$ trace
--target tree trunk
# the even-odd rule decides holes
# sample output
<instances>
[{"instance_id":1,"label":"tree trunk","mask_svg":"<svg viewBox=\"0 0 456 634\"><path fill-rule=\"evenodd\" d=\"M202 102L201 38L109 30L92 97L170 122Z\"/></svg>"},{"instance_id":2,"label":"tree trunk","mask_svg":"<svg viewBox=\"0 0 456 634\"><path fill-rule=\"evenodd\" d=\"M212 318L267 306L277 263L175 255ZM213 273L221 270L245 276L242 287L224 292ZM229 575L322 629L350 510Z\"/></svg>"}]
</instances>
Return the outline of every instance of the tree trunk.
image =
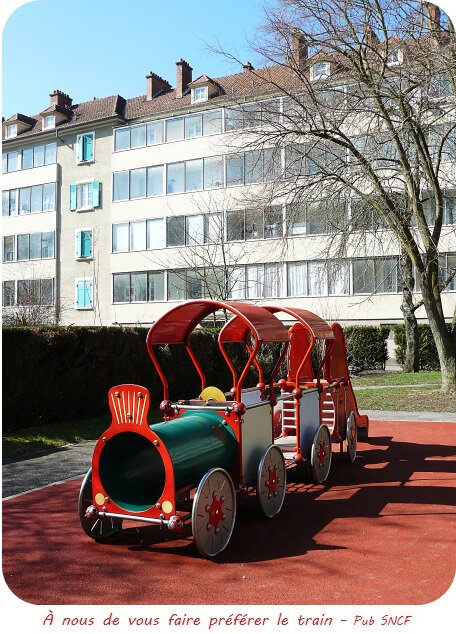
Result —
<instances>
[{"instance_id":1,"label":"tree trunk","mask_svg":"<svg viewBox=\"0 0 456 634\"><path fill-rule=\"evenodd\" d=\"M420 368L419 349L419 333L417 320L415 314L415 310L413 294L414 283L412 262L408 254L403 252L400 259L403 291L403 300L401 305L401 309L404 319L406 346L405 356L403 368L403 372L419 372Z\"/></svg>"},{"instance_id":2,"label":"tree trunk","mask_svg":"<svg viewBox=\"0 0 456 634\"><path fill-rule=\"evenodd\" d=\"M442 374L442 390L448 392L456 392L456 351L452 334L448 328L443 316L443 312L438 291L434 292L435 284L432 284L431 274L429 270L422 277L422 289L424 305L436 346ZM435 272L434 279L438 278Z\"/></svg>"}]
</instances>

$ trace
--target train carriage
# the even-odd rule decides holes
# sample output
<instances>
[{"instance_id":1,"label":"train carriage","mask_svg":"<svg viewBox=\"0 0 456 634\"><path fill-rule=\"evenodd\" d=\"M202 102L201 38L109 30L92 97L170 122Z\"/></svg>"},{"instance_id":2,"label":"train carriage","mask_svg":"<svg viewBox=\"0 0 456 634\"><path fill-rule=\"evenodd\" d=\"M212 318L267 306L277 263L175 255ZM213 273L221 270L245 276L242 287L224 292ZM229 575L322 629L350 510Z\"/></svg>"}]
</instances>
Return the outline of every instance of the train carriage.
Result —
<instances>
[{"instance_id":1,"label":"train carriage","mask_svg":"<svg viewBox=\"0 0 456 634\"><path fill-rule=\"evenodd\" d=\"M171 309L152 326L147 336L146 347L163 386L162 421L149 425L150 394L146 388L129 384L112 387L107 395L113 421L95 445L91 467L82 484L79 499L79 515L82 528L92 538L100 542L120 533L124 519L164 526L175 532L190 524L196 546L201 555L212 558L227 546L234 528L237 495L255 489L261 512L271 519L281 510L285 494L287 469L303 463L316 482L325 481L330 468L332 442L346 443L348 459L355 460L357 431L361 426L367 434L368 420L359 414L349 377L343 332L338 324L329 325L311 312L289 308L207 300L193 300ZM205 373L191 347L191 334L209 315L220 310L233 315L219 333L218 345L232 375L232 386L229 391L206 385ZM200 396L192 399L170 400L167 379L155 353L156 346L183 344L201 380ZM263 343L277 343L281 353L266 377L257 356ZM241 344L247 351L247 363L239 373L231 358L229 344ZM317 339L324 341L324 353L319 367L314 372L311 357ZM244 387L252 366L259 373L256 387ZM286 359L287 378L278 378L277 373ZM286 328L278 313L295 322L291 328Z\"/></svg>"}]
</instances>

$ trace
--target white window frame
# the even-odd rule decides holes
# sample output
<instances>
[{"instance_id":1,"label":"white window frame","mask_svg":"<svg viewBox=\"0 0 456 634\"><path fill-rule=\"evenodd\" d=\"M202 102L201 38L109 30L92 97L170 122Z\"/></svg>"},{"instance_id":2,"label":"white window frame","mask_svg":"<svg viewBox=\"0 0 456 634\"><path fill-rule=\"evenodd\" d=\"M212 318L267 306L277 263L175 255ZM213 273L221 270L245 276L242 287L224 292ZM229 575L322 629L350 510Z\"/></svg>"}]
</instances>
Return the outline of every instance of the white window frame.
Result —
<instances>
[{"instance_id":1,"label":"white window frame","mask_svg":"<svg viewBox=\"0 0 456 634\"><path fill-rule=\"evenodd\" d=\"M82 278L75 278L75 310L93 310L94 299L93 294L94 296L94 292L93 277L86 277ZM91 306L78 306L77 302L78 300L78 282L90 282L92 285Z\"/></svg>"},{"instance_id":2,"label":"white window frame","mask_svg":"<svg viewBox=\"0 0 456 634\"><path fill-rule=\"evenodd\" d=\"M43 129L45 130L50 129L54 129L56 125L56 119L55 115L47 115L43 117Z\"/></svg>"},{"instance_id":3,"label":"white window frame","mask_svg":"<svg viewBox=\"0 0 456 634\"><path fill-rule=\"evenodd\" d=\"M6 126L6 139L17 137L18 132L18 128L17 124L11 124Z\"/></svg>"},{"instance_id":4,"label":"white window frame","mask_svg":"<svg viewBox=\"0 0 456 634\"><path fill-rule=\"evenodd\" d=\"M311 67L311 80L325 79L329 77L331 73L330 61L318 61L320 62L315 62ZM316 68L320 65L325 65L326 71L324 72L317 73Z\"/></svg>"},{"instance_id":5,"label":"white window frame","mask_svg":"<svg viewBox=\"0 0 456 634\"><path fill-rule=\"evenodd\" d=\"M93 227L84 227L82 228L75 229L75 259L78 261L89 261L93 259L94 243L94 232ZM82 231L91 231L91 246L92 254L89 256L77 255L78 241L78 234L81 234Z\"/></svg>"},{"instance_id":6,"label":"white window frame","mask_svg":"<svg viewBox=\"0 0 456 634\"><path fill-rule=\"evenodd\" d=\"M203 102L208 101L208 87L209 86L206 85L202 86L197 86L191 89L191 102L194 103L199 103ZM201 96L197 96L197 95L200 91L201 92Z\"/></svg>"},{"instance_id":7,"label":"white window frame","mask_svg":"<svg viewBox=\"0 0 456 634\"><path fill-rule=\"evenodd\" d=\"M86 164L90 164L95 162L95 131L87 131L76 135L76 144L75 142L76 150L76 164L79 165ZM77 151L78 153L78 139L81 135L82 137L87 136L92 136L92 158L88 159L80 158L82 159L78 160Z\"/></svg>"},{"instance_id":8,"label":"white window frame","mask_svg":"<svg viewBox=\"0 0 456 634\"><path fill-rule=\"evenodd\" d=\"M403 63L403 53L401 49L397 48L390 51L387 56L386 61L387 66L397 66ZM397 53L397 59L392 59L394 60L389 61L389 57L393 55Z\"/></svg>"}]
</instances>

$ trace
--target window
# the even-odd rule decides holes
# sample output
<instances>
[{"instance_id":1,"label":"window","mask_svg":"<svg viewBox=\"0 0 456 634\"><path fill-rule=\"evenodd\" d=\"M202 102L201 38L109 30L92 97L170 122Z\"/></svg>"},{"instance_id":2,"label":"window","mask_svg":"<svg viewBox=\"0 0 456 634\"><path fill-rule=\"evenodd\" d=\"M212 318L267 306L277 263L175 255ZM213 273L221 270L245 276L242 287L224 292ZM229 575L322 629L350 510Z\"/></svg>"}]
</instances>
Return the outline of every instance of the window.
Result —
<instances>
[{"instance_id":1,"label":"window","mask_svg":"<svg viewBox=\"0 0 456 634\"><path fill-rule=\"evenodd\" d=\"M129 249L129 224L127 221L126 223L114 224L112 228L112 252L127 252Z\"/></svg>"},{"instance_id":2,"label":"window","mask_svg":"<svg viewBox=\"0 0 456 634\"><path fill-rule=\"evenodd\" d=\"M146 168L141 168L139 169L135 169L130 171L130 199L145 197L146 195Z\"/></svg>"},{"instance_id":3,"label":"window","mask_svg":"<svg viewBox=\"0 0 456 634\"><path fill-rule=\"evenodd\" d=\"M13 125L8 125L6 129L6 137L7 139L12 138L17 136L17 124L11 124Z\"/></svg>"},{"instance_id":4,"label":"window","mask_svg":"<svg viewBox=\"0 0 456 634\"><path fill-rule=\"evenodd\" d=\"M143 125L132 126L130 130L130 145L131 149L142 147L146 147L146 124L141 124Z\"/></svg>"},{"instance_id":5,"label":"window","mask_svg":"<svg viewBox=\"0 0 456 634\"><path fill-rule=\"evenodd\" d=\"M330 73L330 62L318 62L313 64L311 68L311 79L315 80L319 79L323 79L329 77Z\"/></svg>"},{"instance_id":6,"label":"window","mask_svg":"<svg viewBox=\"0 0 456 634\"><path fill-rule=\"evenodd\" d=\"M43 119L43 129L50 129L55 128L55 122L56 120L54 115L46 115Z\"/></svg>"},{"instance_id":7,"label":"window","mask_svg":"<svg viewBox=\"0 0 456 634\"><path fill-rule=\"evenodd\" d=\"M166 243L165 238L165 227L164 218L157 218L153 219L147 220L147 249L157 249L165 247Z\"/></svg>"},{"instance_id":8,"label":"window","mask_svg":"<svg viewBox=\"0 0 456 634\"><path fill-rule=\"evenodd\" d=\"M4 236L3 241L3 262L13 261L15 258L15 236Z\"/></svg>"},{"instance_id":9,"label":"window","mask_svg":"<svg viewBox=\"0 0 456 634\"><path fill-rule=\"evenodd\" d=\"M87 182L70 185L70 211L80 211L93 209L99 206L100 200L99 201L100 193L100 185L99 181L90 181L92 182Z\"/></svg>"},{"instance_id":10,"label":"window","mask_svg":"<svg viewBox=\"0 0 456 634\"><path fill-rule=\"evenodd\" d=\"M345 295L349 293L349 278L350 270L348 261L336 262L330 262L327 263L328 279L328 291L329 295Z\"/></svg>"},{"instance_id":11,"label":"window","mask_svg":"<svg viewBox=\"0 0 456 634\"><path fill-rule=\"evenodd\" d=\"M203 119L203 136L217 134L221 133L222 129L222 112L219 108L218 110L211 110L203 113L202 117Z\"/></svg>"},{"instance_id":12,"label":"window","mask_svg":"<svg viewBox=\"0 0 456 634\"><path fill-rule=\"evenodd\" d=\"M159 165L161 166L149 167L147 170L147 196L154 196L163 194L163 165Z\"/></svg>"},{"instance_id":13,"label":"window","mask_svg":"<svg viewBox=\"0 0 456 634\"><path fill-rule=\"evenodd\" d=\"M31 305L39 305L43 306L48 305L53 305L54 301L54 279L33 279L31 280L19 280L17 283L17 304L22 306Z\"/></svg>"},{"instance_id":14,"label":"window","mask_svg":"<svg viewBox=\"0 0 456 634\"><path fill-rule=\"evenodd\" d=\"M49 259L54 257L54 232L42 232L44 233L21 234L17 236L17 258L19 261L26 260Z\"/></svg>"},{"instance_id":15,"label":"window","mask_svg":"<svg viewBox=\"0 0 456 634\"><path fill-rule=\"evenodd\" d=\"M449 253L445 254L439 255L439 269L438 274L440 283L444 282L450 275L450 274L456 270L456 253ZM443 290L448 291L456 291L456 276L454 276L452 280L448 286Z\"/></svg>"},{"instance_id":16,"label":"window","mask_svg":"<svg viewBox=\"0 0 456 634\"><path fill-rule=\"evenodd\" d=\"M169 119L165 121L166 135L166 142L178 141L184 138L184 117L179 117L177 118Z\"/></svg>"},{"instance_id":17,"label":"window","mask_svg":"<svg viewBox=\"0 0 456 634\"><path fill-rule=\"evenodd\" d=\"M443 219L444 224L449 225L456 224L456 196L452 195L453 196L446 196L444 200L444 221Z\"/></svg>"},{"instance_id":18,"label":"window","mask_svg":"<svg viewBox=\"0 0 456 634\"><path fill-rule=\"evenodd\" d=\"M227 241L231 241L244 240L245 236L244 210L235 210L233 211L227 211Z\"/></svg>"},{"instance_id":19,"label":"window","mask_svg":"<svg viewBox=\"0 0 456 634\"><path fill-rule=\"evenodd\" d=\"M229 299L241 299L245 297L245 267L239 266L241 267L231 267L228 272L228 287L227 291Z\"/></svg>"},{"instance_id":20,"label":"window","mask_svg":"<svg viewBox=\"0 0 456 634\"><path fill-rule=\"evenodd\" d=\"M179 216L175 217L171 217L167 218L167 230L166 243L168 247L172 246L172 247L185 245L185 216Z\"/></svg>"},{"instance_id":21,"label":"window","mask_svg":"<svg viewBox=\"0 0 456 634\"><path fill-rule=\"evenodd\" d=\"M147 239L146 220L130 222L130 251L146 250L147 246Z\"/></svg>"},{"instance_id":22,"label":"window","mask_svg":"<svg viewBox=\"0 0 456 634\"><path fill-rule=\"evenodd\" d=\"M20 215L31 213L37 213L45 211L55 211L55 183L48 183L43 185L37 185L16 190L2 191L2 215L13 215L17 213Z\"/></svg>"},{"instance_id":23,"label":"window","mask_svg":"<svg viewBox=\"0 0 456 634\"><path fill-rule=\"evenodd\" d=\"M151 122L147 124L147 145L153 145L163 143L163 121L154 121L156 122Z\"/></svg>"},{"instance_id":24,"label":"window","mask_svg":"<svg viewBox=\"0 0 456 634\"><path fill-rule=\"evenodd\" d=\"M77 279L75 282L75 307L78 309L91 309L93 306L93 278L85 278L83 279Z\"/></svg>"},{"instance_id":25,"label":"window","mask_svg":"<svg viewBox=\"0 0 456 634\"><path fill-rule=\"evenodd\" d=\"M328 291L327 286L327 280L326 263L322 261L311 261L307 263L307 288L309 296L320 296L327 295Z\"/></svg>"},{"instance_id":26,"label":"window","mask_svg":"<svg viewBox=\"0 0 456 634\"><path fill-rule=\"evenodd\" d=\"M288 263L287 268L287 295L292 297L305 296L307 295L307 262L294 262L292 263Z\"/></svg>"},{"instance_id":27,"label":"window","mask_svg":"<svg viewBox=\"0 0 456 634\"><path fill-rule=\"evenodd\" d=\"M28 148L23 150L22 155L22 169L28 169L33 168L33 160L34 152L33 148Z\"/></svg>"},{"instance_id":28,"label":"window","mask_svg":"<svg viewBox=\"0 0 456 634\"><path fill-rule=\"evenodd\" d=\"M89 162L94 160L94 147L95 133L91 132L77 135L77 162L80 163L85 162Z\"/></svg>"},{"instance_id":29,"label":"window","mask_svg":"<svg viewBox=\"0 0 456 634\"><path fill-rule=\"evenodd\" d=\"M76 231L75 238L75 249L76 259L88 259L92 257L93 253L93 231L90 227L90 229L83 229Z\"/></svg>"},{"instance_id":30,"label":"window","mask_svg":"<svg viewBox=\"0 0 456 634\"><path fill-rule=\"evenodd\" d=\"M204 158L203 162L204 164L204 189L218 188L223 186L223 158L219 156L214 157Z\"/></svg>"},{"instance_id":31,"label":"window","mask_svg":"<svg viewBox=\"0 0 456 634\"><path fill-rule=\"evenodd\" d=\"M203 159L195 159L197 160L186 161L185 166L185 191L192 191L201 190L203 187Z\"/></svg>"},{"instance_id":32,"label":"window","mask_svg":"<svg viewBox=\"0 0 456 634\"><path fill-rule=\"evenodd\" d=\"M208 86L200 86L202 87L198 87L192 88L191 92L192 98L192 103L198 103L196 102L206 101L208 98Z\"/></svg>"},{"instance_id":33,"label":"window","mask_svg":"<svg viewBox=\"0 0 456 634\"><path fill-rule=\"evenodd\" d=\"M231 154L226 157L226 186L241 185L244 183L244 154Z\"/></svg>"},{"instance_id":34,"label":"window","mask_svg":"<svg viewBox=\"0 0 456 634\"><path fill-rule=\"evenodd\" d=\"M272 207L264 210L264 238L277 238L283 236L283 226L282 209L279 207Z\"/></svg>"},{"instance_id":35,"label":"window","mask_svg":"<svg viewBox=\"0 0 456 634\"><path fill-rule=\"evenodd\" d=\"M113 201L128 200L129 198L129 174L128 170L123 172L115 172L113 175Z\"/></svg>"},{"instance_id":36,"label":"window","mask_svg":"<svg viewBox=\"0 0 456 634\"><path fill-rule=\"evenodd\" d=\"M115 129L114 134L114 151L120 151L130 149L130 127L124 128Z\"/></svg>"},{"instance_id":37,"label":"window","mask_svg":"<svg viewBox=\"0 0 456 634\"><path fill-rule=\"evenodd\" d=\"M185 138L191 138L200 137L202 134L202 115L193 115L191 116L185 117Z\"/></svg>"},{"instance_id":38,"label":"window","mask_svg":"<svg viewBox=\"0 0 456 634\"><path fill-rule=\"evenodd\" d=\"M402 51L400 49L396 49L388 53L386 63L387 61L387 65L397 65L402 63L403 59Z\"/></svg>"},{"instance_id":39,"label":"window","mask_svg":"<svg viewBox=\"0 0 456 634\"><path fill-rule=\"evenodd\" d=\"M20 169L20 164L19 153L16 151L6 153L6 165L4 160L3 163L3 170L6 166L6 172L12 172L16 171Z\"/></svg>"},{"instance_id":40,"label":"window","mask_svg":"<svg viewBox=\"0 0 456 634\"><path fill-rule=\"evenodd\" d=\"M237 130L243 128L243 119L242 110L238 107L225 108L225 131Z\"/></svg>"},{"instance_id":41,"label":"window","mask_svg":"<svg viewBox=\"0 0 456 634\"><path fill-rule=\"evenodd\" d=\"M181 162L167 165L167 193L180 193L184 191L185 180L185 176L184 172L185 162Z\"/></svg>"},{"instance_id":42,"label":"window","mask_svg":"<svg viewBox=\"0 0 456 634\"><path fill-rule=\"evenodd\" d=\"M376 293L386 293L397 292L401 289L398 281L397 270L398 264L396 256L389 258L379 258L354 260L353 265L353 294L361 293L365 294Z\"/></svg>"},{"instance_id":43,"label":"window","mask_svg":"<svg viewBox=\"0 0 456 634\"><path fill-rule=\"evenodd\" d=\"M15 281L3 281L3 307L11 306L15 306Z\"/></svg>"}]
</instances>

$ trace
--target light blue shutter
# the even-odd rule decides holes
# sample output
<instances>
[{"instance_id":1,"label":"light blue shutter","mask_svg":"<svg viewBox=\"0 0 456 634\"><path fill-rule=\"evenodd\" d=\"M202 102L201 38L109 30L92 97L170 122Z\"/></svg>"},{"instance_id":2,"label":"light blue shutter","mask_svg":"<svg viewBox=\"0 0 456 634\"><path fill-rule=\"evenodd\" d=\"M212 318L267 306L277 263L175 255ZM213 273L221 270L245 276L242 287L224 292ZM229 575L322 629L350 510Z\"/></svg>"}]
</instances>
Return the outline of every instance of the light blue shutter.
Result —
<instances>
[{"instance_id":1,"label":"light blue shutter","mask_svg":"<svg viewBox=\"0 0 456 634\"><path fill-rule=\"evenodd\" d=\"M94 208L99 206L99 199L100 185L99 181L93 181L92 186L92 205Z\"/></svg>"},{"instance_id":2,"label":"light blue shutter","mask_svg":"<svg viewBox=\"0 0 456 634\"><path fill-rule=\"evenodd\" d=\"M76 233L76 258L78 258L82 257L82 253L81 246L82 243L81 238L81 233L82 232L78 231Z\"/></svg>"},{"instance_id":3,"label":"light blue shutter","mask_svg":"<svg viewBox=\"0 0 456 634\"><path fill-rule=\"evenodd\" d=\"M73 184L75 185L70 185L70 210L73 211L77 209L77 185Z\"/></svg>"},{"instance_id":4,"label":"light blue shutter","mask_svg":"<svg viewBox=\"0 0 456 634\"><path fill-rule=\"evenodd\" d=\"M77 282L76 297L76 306L79 308L84 307L84 280L80 280Z\"/></svg>"},{"instance_id":5,"label":"light blue shutter","mask_svg":"<svg viewBox=\"0 0 456 634\"><path fill-rule=\"evenodd\" d=\"M92 282L91 280L87 280L85 281L84 290L84 302L85 300L84 306L87 307L91 307L92 305Z\"/></svg>"},{"instance_id":6,"label":"light blue shutter","mask_svg":"<svg viewBox=\"0 0 456 634\"><path fill-rule=\"evenodd\" d=\"M91 134L85 134L87 135L83 135L84 142L83 153L83 160L86 161L91 161L93 158L93 135Z\"/></svg>"},{"instance_id":7,"label":"light blue shutter","mask_svg":"<svg viewBox=\"0 0 456 634\"><path fill-rule=\"evenodd\" d=\"M80 162L84 160L83 155L84 157L83 148L83 135L78 135L77 138L77 161Z\"/></svg>"},{"instance_id":8,"label":"light blue shutter","mask_svg":"<svg viewBox=\"0 0 456 634\"><path fill-rule=\"evenodd\" d=\"M92 256L92 230L87 230L85 231L81 231L81 240L80 238L81 246L81 256L88 258Z\"/></svg>"}]
</instances>

